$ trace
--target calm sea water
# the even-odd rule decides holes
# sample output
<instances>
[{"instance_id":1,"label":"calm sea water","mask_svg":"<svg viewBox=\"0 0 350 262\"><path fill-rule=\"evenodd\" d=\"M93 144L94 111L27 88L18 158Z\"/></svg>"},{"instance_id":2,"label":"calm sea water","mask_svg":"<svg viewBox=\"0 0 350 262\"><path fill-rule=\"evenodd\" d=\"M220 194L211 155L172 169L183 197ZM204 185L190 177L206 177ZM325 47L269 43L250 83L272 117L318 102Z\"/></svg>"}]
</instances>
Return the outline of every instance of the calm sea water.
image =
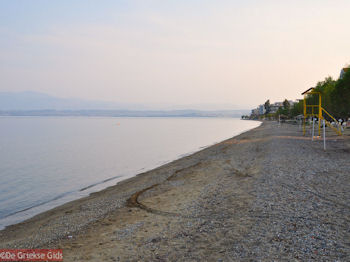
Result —
<instances>
[{"instance_id":1,"label":"calm sea water","mask_svg":"<svg viewBox=\"0 0 350 262\"><path fill-rule=\"evenodd\" d=\"M259 122L227 118L112 118L26 117L0 117L0 229L4 226L22 221L34 215L74 199L85 196L93 192L115 184L119 181L156 167L187 154L197 151L202 148L236 135L259 125Z\"/></svg>"}]
</instances>

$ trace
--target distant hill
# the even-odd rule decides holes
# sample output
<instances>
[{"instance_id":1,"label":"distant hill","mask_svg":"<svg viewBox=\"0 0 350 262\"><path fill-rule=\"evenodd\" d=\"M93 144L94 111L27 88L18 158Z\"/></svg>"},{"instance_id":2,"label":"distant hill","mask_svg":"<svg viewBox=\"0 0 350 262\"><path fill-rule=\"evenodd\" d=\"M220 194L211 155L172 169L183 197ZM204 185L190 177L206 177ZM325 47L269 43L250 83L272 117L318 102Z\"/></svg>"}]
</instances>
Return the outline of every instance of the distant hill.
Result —
<instances>
[{"instance_id":1,"label":"distant hill","mask_svg":"<svg viewBox=\"0 0 350 262\"><path fill-rule=\"evenodd\" d=\"M236 110L216 111L185 110L153 111L146 110L142 111L124 110L0 110L0 116L79 116L102 117L240 117L248 113Z\"/></svg>"},{"instance_id":2,"label":"distant hill","mask_svg":"<svg viewBox=\"0 0 350 262\"><path fill-rule=\"evenodd\" d=\"M103 116L126 117L240 117L241 115L248 114L250 110L194 110L190 109L180 110L151 110L146 106L135 104L130 104L113 102L97 101L93 101L71 98L61 98L55 97L42 93L28 91L19 93L9 92L0 92L0 116Z\"/></svg>"},{"instance_id":3,"label":"distant hill","mask_svg":"<svg viewBox=\"0 0 350 262\"><path fill-rule=\"evenodd\" d=\"M118 103L114 102L98 101L91 101L73 98L60 98L41 93L29 91L14 93L16 92L0 92L0 110L70 110L93 109L125 109L140 110L144 109L142 106L138 105Z\"/></svg>"}]
</instances>

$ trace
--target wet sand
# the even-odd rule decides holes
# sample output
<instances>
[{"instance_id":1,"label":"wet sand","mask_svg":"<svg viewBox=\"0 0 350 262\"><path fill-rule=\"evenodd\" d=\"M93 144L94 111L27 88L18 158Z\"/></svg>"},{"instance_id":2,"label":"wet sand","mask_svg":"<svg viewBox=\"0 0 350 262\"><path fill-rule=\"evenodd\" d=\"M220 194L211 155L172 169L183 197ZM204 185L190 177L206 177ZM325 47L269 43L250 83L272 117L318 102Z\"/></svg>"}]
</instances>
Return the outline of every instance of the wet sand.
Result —
<instances>
[{"instance_id":1,"label":"wet sand","mask_svg":"<svg viewBox=\"0 0 350 262\"><path fill-rule=\"evenodd\" d=\"M341 138L328 131L327 151L323 151L323 143L320 139L312 142L310 137L303 137L297 126L286 124L280 126L273 122L266 122L259 127L196 153L119 183L112 187L38 215L22 223L8 227L0 233L0 248L63 248L64 261L272 261L303 261L307 260L324 261L334 260L345 261L350 257L350 145L350 130Z\"/></svg>"}]
</instances>

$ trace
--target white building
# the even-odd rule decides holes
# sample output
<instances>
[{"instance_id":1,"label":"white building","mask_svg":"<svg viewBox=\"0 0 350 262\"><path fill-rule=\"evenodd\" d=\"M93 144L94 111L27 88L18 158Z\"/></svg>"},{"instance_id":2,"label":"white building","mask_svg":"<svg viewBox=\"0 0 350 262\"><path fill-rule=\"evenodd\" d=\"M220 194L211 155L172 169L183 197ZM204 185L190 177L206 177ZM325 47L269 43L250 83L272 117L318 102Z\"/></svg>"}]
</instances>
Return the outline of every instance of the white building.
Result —
<instances>
[{"instance_id":1,"label":"white building","mask_svg":"<svg viewBox=\"0 0 350 262\"><path fill-rule=\"evenodd\" d=\"M283 107L283 102L275 102L275 103L270 105L270 113L276 113L279 108L282 107Z\"/></svg>"},{"instance_id":2,"label":"white building","mask_svg":"<svg viewBox=\"0 0 350 262\"><path fill-rule=\"evenodd\" d=\"M259 105L258 110L259 111L259 115L261 115L265 114L266 110L264 105Z\"/></svg>"},{"instance_id":3,"label":"white building","mask_svg":"<svg viewBox=\"0 0 350 262\"><path fill-rule=\"evenodd\" d=\"M340 79L342 79L347 71L350 69L350 67L346 67L348 68L343 68L341 71L340 75Z\"/></svg>"},{"instance_id":4,"label":"white building","mask_svg":"<svg viewBox=\"0 0 350 262\"><path fill-rule=\"evenodd\" d=\"M254 108L251 112L252 115L259 115L259 110L257 107L255 110Z\"/></svg>"}]
</instances>

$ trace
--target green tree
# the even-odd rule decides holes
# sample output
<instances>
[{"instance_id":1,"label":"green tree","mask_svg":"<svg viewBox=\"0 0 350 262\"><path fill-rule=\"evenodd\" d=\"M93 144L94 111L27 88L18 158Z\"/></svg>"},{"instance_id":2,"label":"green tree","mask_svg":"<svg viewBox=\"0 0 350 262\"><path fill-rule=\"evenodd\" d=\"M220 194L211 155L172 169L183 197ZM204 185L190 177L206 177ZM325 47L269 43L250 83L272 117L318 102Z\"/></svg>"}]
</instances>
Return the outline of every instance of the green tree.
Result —
<instances>
[{"instance_id":1,"label":"green tree","mask_svg":"<svg viewBox=\"0 0 350 262\"><path fill-rule=\"evenodd\" d=\"M303 114L303 100L299 100L298 102L293 104L293 106L290 111L290 115L293 117L295 117L299 115Z\"/></svg>"},{"instance_id":2,"label":"green tree","mask_svg":"<svg viewBox=\"0 0 350 262\"><path fill-rule=\"evenodd\" d=\"M288 100L286 98L283 102L283 109L287 110L289 113L290 108L290 104Z\"/></svg>"},{"instance_id":3,"label":"green tree","mask_svg":"<svg viewBox=\"0 0 350 262\"><path fill-rule=\"evenodd\" d=\"M324 108L331 113L333 113L334 109L334 104L331 98L331 94L333 91L337 82L336 80L329 76L323 81L318 82L315 88L315 91L320 92L322 97L322 107ZM314 94L312 99L313 104L318 104L318 96Z\"/></svg>"},{"instance_id":4,"label":"green tree","mask_svg":"<svg viewBox=\"0 0 350 262\"><path fill-rule=\"evenodd\" d=\"M350 70L348 70L345 74L343 78L338 80L335 85L334 89L331 92L330 97L332 101L333 105L332 110L336 117L345 118L346 118L350 117Z\"/></svg>"},{"instance_id":5,"label":"green tree","mask_svg":"<svg viewBox=\"0 0 350 262\"><path fill-rule=\"evenodd\" d=\"M266 111L265 112L266 115L270 113L271 109L270 100L269 99L264 103L264 107Z\"/></svg>"},{"instance_id":6,"label":"green tree","mask_svg":"<svg viewBox=\"0 0 350 262\"><path fill-rule=\"evenodd\" d=\"M314 91L318 92L321 94L322 100L321 99L322 107L325 108L329 113L333 114L335 114L337 105L331 97L331 95L336 85L337 81L335 80L331 77L326 77L323 81L319 81L316 85L314 89ZM309 94L306 99L306 103L309 105L318 105L319 103L319 95L317 94ZM308 110L312 110L309 107Z\"/></svg>"},{"instance_id":7,"label":"green tree","mask_svg":"<svg viewBox=\"0 0 350 262\"><path fill-rule=\"evenodd\" d=\"M276 113L276 116L281 115L285 118L290 116L290 104L288 100L286 98L283 102L283 107L279 107L279 108Z\"/></svg>"}]
</instances>

